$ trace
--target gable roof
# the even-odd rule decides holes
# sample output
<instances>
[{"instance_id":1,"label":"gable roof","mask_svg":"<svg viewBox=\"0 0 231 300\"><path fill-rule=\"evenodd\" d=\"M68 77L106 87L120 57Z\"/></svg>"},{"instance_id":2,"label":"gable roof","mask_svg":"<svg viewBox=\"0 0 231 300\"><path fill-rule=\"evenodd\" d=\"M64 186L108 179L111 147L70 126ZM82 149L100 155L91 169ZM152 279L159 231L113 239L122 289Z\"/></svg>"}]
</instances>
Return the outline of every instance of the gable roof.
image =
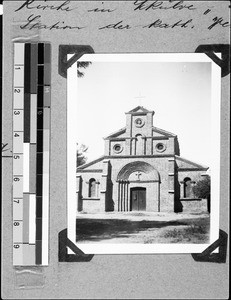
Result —
<instances>
[{"instance_id":1,"label":"gable roof","mask_svg":"<svg viewBox=\"0 0 231 300\"><path fill-rule=\"evenodd\" d=\"M79 169L80 170L81 170L86 168L99 162L103 160L105 156L104 155L100 157L99 158L84 164L78 167L77 168L77 173Z\"/></svg>"},{"instance_id":2,"label":"gable roof","mask_svg":"<svg viewBox=\"0 0 231 300\"><path fill-rule=\"evenodd\" d=\"M140 112L147 113L149 112L154 113L154 111L152 111L148 110L142 106L138 106L126 113L127 114Z\"/></svg>"},{"instance_id":3,"label":"gable roof","mask_svg":"<svg viewBox=\"0 0 231 300\"><path fill-rule=\"evenodd\" d=\"M190 170L201 170L205 171L209 169L209 167L207 167L207 166L196 163L184 158L177 155L175 155L177 164L178 166L179 171Z\"/></svg>"},{"instance_id":4,"label":"gable roof","mask_svg":"<svg viewBox=\"0 0 231 300\"><path fill-rule=\"evenodd\" d=\"M126 129L126 127L124 127L120 129L115 132L110 134L109 136L105 137L104 136L104 141L105 139L114 138L124 133L125 133Z\"/></svg>"},{"instance_id":5,"label":"gable roof","mask_svg":"<svg viewBox=\"0 0 231 300\"><path fill-rule=\"evenodd\" d=\"M158 128L153 126L152 129L155 132L167 137L175 137L178 136L174 134L165 130ZM104 136L104 140L112 138L120 137L119 136L126 132L126 127L124 127L120 129L113 133L112 133L109 135L105 137Z\"/></svg>"},{"instance_id":6,"label":"gable roof","mask_svg":"<svg viewBox=\"0 0 231 300\"><path fill-rule=\"evenodd\" d=\"M152 129L153 131L168 137L176 137L176 135L172 133L159 128L153 126Z\"/></svg>"}]
</instances>

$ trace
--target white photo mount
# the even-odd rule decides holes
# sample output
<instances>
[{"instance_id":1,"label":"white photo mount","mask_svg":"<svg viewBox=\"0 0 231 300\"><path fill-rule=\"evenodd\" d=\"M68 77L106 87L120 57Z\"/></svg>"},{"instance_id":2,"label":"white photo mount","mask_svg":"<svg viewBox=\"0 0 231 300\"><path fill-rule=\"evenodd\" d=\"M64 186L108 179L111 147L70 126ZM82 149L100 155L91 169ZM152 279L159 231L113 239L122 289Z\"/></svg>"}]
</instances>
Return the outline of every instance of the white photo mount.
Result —
<instances>
[{"instance_id":1,"label":"white photo mount","mask_svg":"<svg viewBox=\"0 0 231 300\"><path fill-rule=\"evenodd\" d=\"M76 214L77 210L76 191L76 135L75 131L76 125L76 104L78 100L77 67L75 62L67 71L67 216L68 222L67 237L80 249L86 254L123 254L178 253L200 253L217 240L219 236L219 209L220 187L220 98L221 70L206 54L196 53L191 54L187 53L179 53L175 54L86 54L79 59L79 61L128 62L136 61L143 62L207 62L211 63L211 115L212 123L211 134L212 132L211 144L213 159L213 164L211 167L211 203L210 243L208 244L97 244L86 244L76 243ZM68 249L68 254L73 254L72 250ZM68 55L69 60L72 55Z\"/></svg>"}]
</instances>

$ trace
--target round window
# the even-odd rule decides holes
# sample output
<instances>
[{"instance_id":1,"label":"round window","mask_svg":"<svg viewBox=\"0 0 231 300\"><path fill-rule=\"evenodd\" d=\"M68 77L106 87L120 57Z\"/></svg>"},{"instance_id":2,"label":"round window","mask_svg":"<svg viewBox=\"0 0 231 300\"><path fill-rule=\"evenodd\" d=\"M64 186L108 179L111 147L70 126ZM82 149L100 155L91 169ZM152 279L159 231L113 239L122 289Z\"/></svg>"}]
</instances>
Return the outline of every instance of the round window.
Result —
<instances>
[{"instance_id":1,"label":"round window","mask_svg":"<svg viewBox=\"0 0 231 300\"><path fill-rule=\"evenodd\" d=\"M114 150L114 152L119 153L123 150L122 146L119 144L115 144L113 148Z\"/></svg>"},{"instance_id":2,"label":"round window","mask_svg":"<svg viewBox=\"0 0 231 300\"><path fill-rule=\"evenodd\" d=\"M144 120L140 119L142 118L137 118L136 120L135 118L135 123L136 127L142 127L144 124Z\"/></svg>"},{"instance_id":3,"label":"round window","mask_svg":"<svg viewBox=\"0 0 231 300\"><path fill-rule=\"evenodd\" d=\"M162 143L158 143L156 146L156 150L159 152L163 152L166 148L166 146Z\"/></svg>"}]
</instances>

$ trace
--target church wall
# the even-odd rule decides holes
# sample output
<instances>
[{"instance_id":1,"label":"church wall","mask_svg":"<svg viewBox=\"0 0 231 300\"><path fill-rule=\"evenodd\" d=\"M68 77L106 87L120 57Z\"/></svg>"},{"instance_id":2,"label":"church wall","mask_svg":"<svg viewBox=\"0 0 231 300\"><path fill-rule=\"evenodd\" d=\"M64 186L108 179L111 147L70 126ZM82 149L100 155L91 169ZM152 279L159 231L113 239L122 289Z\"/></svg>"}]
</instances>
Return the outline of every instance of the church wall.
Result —
<instances>
[{"instance_id":1,"label":"church wall","mask_svg":"<svg viewBox=\"0 0 231 300\"><path fill-rule=\"evenodd\" d=\"M106 147L109 147L109 152L105 152L109 155L120 156L133 154L142 155L164 155L162 156L169 155L174 155L175 153L175 143L174 138L163 139L157 140L153 140L150 138L146 138L144 141L141 135L136 138L137 139L117 140L113 140L109 141L109 145ZM164 146L163 150L159 150L157 147L158 144L163 144ZM121 150L117 151L114 147L119 144L121 146ZM139 139L141 139L140 142L140 148L138 145Z\"/></svg>"},{"instance_id":2,"label":"church wall","mask_svg":"<svg viewBox=\"0 0 231 300\"><path fill-rule=\"evenodd\" d=\"M161 178L160 191L160 200L161 198L160 205L160 211L163 212L173 212L174 210L174 175L169 176L170 173L174 172L174 161L169 161L169 158L162 158L164 159L159 159L161 168L160 169ZM173 165L173 169L172 171L172 167Z\"/></svg>"},{"instance_id":3,"label":"church wall","mask_svg":"<svg viewBox=\"0 0 231 300\"><path fill-rule=\"evenodd\" d=\"M202 213L206 213L208 212L207 199L203 199L199 200L190 200L192 201L185 200L181 200L182 208L182 212L185 213L190 213L194 212L196 213L200 212Z\"/></svg>"},{"instance_id":4,"label":"church wall","mask_svg":"<svg viewBox=\"0 0 231 300\"><path fill-rule=\"evenodd\" d=\"M86 200L87 199L83 200L82 205L83 203L82 210L84 212L93 213L102 212L101 206L100 203L100 199L96 199Z\"/></svg>"},{"instance_id":5,"label":"church wall","mask_svg":"<svg viewBox=\"0 0 231 300\"><path fill-rule=\"evenodd\" d=\"M120 140L121 141L110 141L110 152L108 152L112 155L125 155L125 139L124 141ZM115 151L117 150L113 147L117 147L115 146L119 144L121 147L121 151L119 150L120 151Z\"/></svg>"},{"instance_id":6,"label":"church wall","mask_svg":"<svg viewBox=\"0 0 231 300\"><path fill-rule=\"evenodd\" d=\"M207 213L208 211L208 206L207 199L195 200L193 200L193 196L191 199L184 198L183 189L183 183L184 179L188 177L189 178L196 183L201 180L203 180L205 176L204 177L205 171L179 171L178 174L178 181L181 189L180 196L180 202L182 206L182 212L185 213L195 212L199 213L202 212Z\"/></svg>"},{"instance_id":7,"label":"church wall","mask_svg":"<svg viewBox=\"0 0 231 300\"><path fill-rule=\"evenodd\" d=\"M139 134L147 136L151 136L151 127L149 123L150 123L150 116L142 115L134 115L133 117L132 115L132 119L131 134L133 136L137 136L135 135ZM141 119L144 125L143 124L140 128L139 126L137 127L134 121L136 119Z\"/></svg>"},{"instance_id":8,"label":"church wall","mask_svg":"<svg viewBox=\"0 0 231 300\"><path fill-rule=\"evenodd\" d=\"M124 159L120 157L119 159L114 158L110 160L112 167L112 171L113 193L113 199L115 210L117 210L118 206L118 185L116 182L119 171L127 164L131 162L138 161L143 161L148 163L151 165L159 172L161 181L160 186L160 211L173 211L174 207L174 203L169 202L169 178L168 173L169 175L168 168L169 164L168 157L158 158L136 158L138 157ZM157 203L153 203L151 196L147 194L147 210L150 209L150 211L158 211ZM147 193L152 190L154 191L157 187L156 183L143 183L144 187L147 187ZM140 186L141 183L142 185L142 181L137 181L137 183L132 183L129 187Z\"/></svg>"},{"instance_id":9,"label":"church wall","mask_svg":"<svg viewBox=\"0 0 231 300\"><path fill-rule=\"evenodd\" d=\"M174 138L168 138L170 139L157 140L153 140L152 145L153 143L153 153L151 154L155 155L158 155L175 154L174 151ZM165 150L162 152L156 148L157 144L159 144L159 143L163 144L165 146Z\"/></svg>"},{"instance_id":10,"label":"church wall","mask_svg":"<svg viewBox=\"0 0 231 300\"><path fill-rule=\"evenodd\" d=\"M207 204L206 200L197 201L195 200L182 200L182 183L186 177L192 178L191 180L196 182L203 179L205 171L178 171L177 175L173 167L174 163L173 157L160 157L156 158L148 157L135 157L125 158L119 157L110 159L111 169L111 174L109 179L110 185L110 210L118 211L118 183L116 182L119 171L126 165L131 162L140 161L146 162L153 166L158 172L160 176L159 197L160 202L158 202L158 183L153 182L149 183L140 181L129 183L129 198L130 196L130 188L135 187L146 187L146 207L147 211L158 211L159 208L161 212L174 212L175 197L177 197L182 209L182 212L196 212L207 211ZM82 180L81 197L82 201L80 206L82 211L93 212L100 212L104 211L103 199L101 199L102 179L102 173L96 172L77 173L82 176ZM88 182L92 177L99 183L97 186L98 191L97 196L93 198L89 198L89 186ZM145 180L153 180L148 173L145 176ZM101 170L103 167L103 162L96 163ZM179 193L175 190L177 185L179 189ZM135 176L132 180L135 180Z\"/></svg>"},{"instance_id":11,"label":"church wall","mask_svg":"<svg viewBox=\"0 0 231 300\"><path fill-rule=\"evenodd\" d=\"M178 180L180 187L180 198L184 198L183 187L183 183L185 178L190 178L193 182L197 183L199 181L204 179L204 176L201 176L205 174L205 171L191 171L193 170L185 171L180 171L179 169L178 174Z\"/></svg>"},{"instance_id":12,"label":"church wall","mask_svg":"<svg viewBox=\"0 0 231 300\"><path fill-rule=\"evenodd\" d=\"M200 180L203 180L204 178L205 177L201 175L203 175L207 172L205 171L196 171L198 170L192 171L193 170L185 171L180 171L179 169L178 173L178 177L179 183L182 181L187 177L192 178L190 179L196 182Z\"/></svg>"},{"instance_id":13,"label":"church wall","mask_svg":"<svg viewBox=\"0 0 231 300\"><path fill-rule=\"evenodd\" d=\"M90 179L94 178L97 182L100 182L101 177L101 173L82 173L81 175L83 180L82 181L82 197L84 198L88 198L89 188L89 183ZM98 191L98 197L96 198L99 198L100 194ZM98 184L99 188L99 192L100 190L100 184Z\"/></svg>"},{"instance_id":14,"label":"church wall","mask_svg":"<svg viewBox=\"0 0 231 300\"><path fill-rule=\"evenodd\" d=\"M78 181L79 187L76 189L80 191L80 193L77 200L78 202L78 211L93 212L99 212L103 210L101 210L100 201L100 191L101 173L94 173L90 172L88 173L77 173L78 177L81 177L81 180ZM96 180L96 195L93 197L89 197L89 182L92 178Z\"/></svg>"},{"instance_id":15,"label":"church wall","mask_svg":"<svg viewBox=\"0 0 231 300\"><path fill-rule=\"evenodd\" d=\"M154 131L154 129L152 132L152 136L155 137L165 137L165 135L159 133Z\"/></svg>"},{"instance_id":16,"label":"church wall","mask_svg":"<svg viewBox=\"0 0 231 300\"><path fill-rule=\"evenodd\" d=\"M142 107L138 107L126 114L126 127L119 130L105 139L105 148L104 157L101 157L91 163L81 171L77 173L77 187L78 209L88 212L121 211L127 211L131 209L128 206L131 188L146 188L146 211L175 212L184 212L201 211L205 209L206 205L204 200L196 200L192 192L194 182L203 179L204 170L198 171L191 169L195 167L203 169L203 167L187 160L179 157L179 147L177 136L171 134L163 130L153 127L153 119L154 111L148 111ZM134 191L134 206L138 208L140 198L141 200L141 209L145 209L144 202L144 190L138 189ZM90 197L89 190L90 178L96 181L94 186L97 192L94 196ZM192 182L188 181L183 182L186 177L190 178ZM120 171L119 182L116 182ZM127 164L137 162L134 164ZM183 171L179 170L181 167Z\"/></svg>"}]
</instances>

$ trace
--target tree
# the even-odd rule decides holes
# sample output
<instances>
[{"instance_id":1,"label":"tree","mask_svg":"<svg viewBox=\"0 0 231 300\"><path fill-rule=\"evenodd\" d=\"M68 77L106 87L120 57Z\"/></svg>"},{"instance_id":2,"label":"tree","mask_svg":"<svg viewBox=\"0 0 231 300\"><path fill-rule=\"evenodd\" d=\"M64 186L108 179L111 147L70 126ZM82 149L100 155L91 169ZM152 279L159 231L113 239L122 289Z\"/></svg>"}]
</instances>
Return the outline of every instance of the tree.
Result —
<instances>
[{"instance_id":1,"label":"tree","mask_svg":"<svg viewBox=\"0 0 231 300\"><path fill-rule=\"evenodd\" d=\"M211 181L210 176L206 176L203 180L198 181L196 185L193 188L193 193L199 198L207 199L207 204L208 212L210 212L210 205L211 187Z\"/></svg>"},{"instance_id":2,"label":"tree","mask_svg":"<svg viewBox=\"0 0 231 300\"><path fill-rule=\"evenodd\" d=\"M80 78L84 76L84 72L82 72L78 69L82 68L87 69L85 68L89 67L89 65L93 63L89 62L77 62L77 76Z\"/></svg>"},{"instance_id":3,"label":"tree","mask_svg":"<svg viewBox=\"0 0 231 300\"><path fill-rule=\"evenodd\" d=\"M85 155L88 149L88 147L87 146L82 144L79 147L77 142L76 160L76 166L78 167L86 163L87 159L86 155Z\"/></svg>"}]
</instances>

